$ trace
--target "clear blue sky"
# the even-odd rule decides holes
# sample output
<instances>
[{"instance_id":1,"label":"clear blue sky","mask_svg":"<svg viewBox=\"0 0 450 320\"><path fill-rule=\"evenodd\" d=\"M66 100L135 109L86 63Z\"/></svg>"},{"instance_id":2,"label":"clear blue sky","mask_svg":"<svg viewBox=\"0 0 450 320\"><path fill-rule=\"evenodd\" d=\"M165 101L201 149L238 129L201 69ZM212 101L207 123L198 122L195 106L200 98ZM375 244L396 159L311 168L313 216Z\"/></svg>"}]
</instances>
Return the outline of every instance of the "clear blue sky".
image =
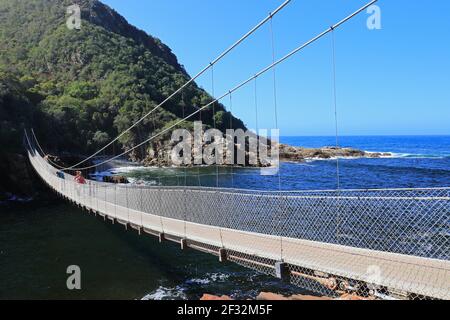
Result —
<instances>
[{"instance_id":1,"label":"clear blue sky","mask_svg":"<svg viewBox=\"0 0 450 320\"><path fill-rule=\"evenodd\" d=\"M337 86L340 134L345 135L450 134L450 0L382 0L377 3L381 7L382 29L369 31L366 27L367 13L363 13L336 31ZM279 0L102 0L121 14L132 24L160 39L170 47L192 76L227 47L283 2ZM281 135L334 135L334 120L332 99L331 38L326 37L277 67L279 115ZM276 56L280 57L365 4L369 0L293 0L274 20ZM272 62L268 24L215 67L215 92L218 96ZM274 128L274 113L272 87L272 72L258 80L259 128ZM251 128L256 126L254 106L254 85L251 84L234 95L233 112ZM197 82L211 93L211 76L208 74Z\"/></svg>"}]
</instances>

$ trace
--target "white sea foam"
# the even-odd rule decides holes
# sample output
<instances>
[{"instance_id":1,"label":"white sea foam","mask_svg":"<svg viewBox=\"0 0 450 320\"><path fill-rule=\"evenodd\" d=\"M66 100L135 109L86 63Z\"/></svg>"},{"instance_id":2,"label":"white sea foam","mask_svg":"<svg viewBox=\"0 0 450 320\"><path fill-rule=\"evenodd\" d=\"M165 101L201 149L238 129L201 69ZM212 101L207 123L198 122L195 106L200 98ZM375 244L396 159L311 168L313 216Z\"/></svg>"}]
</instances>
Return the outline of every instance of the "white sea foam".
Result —
<instances>
[{"instance_id":1,"label":"white sea foam","mask_svg":"<svg viewBox=\"0 0 450 320\"><path fill-rule=\"evenodd\" d=\"M205 285L210 283L211 282L210 279L206 279L194 278L195 279L191 279L186 282L189 284L194 284Z\"/></svg>"},{"instance_id":2,"label":"white sea foam","mask_svg":"<svg viewBox=\"0 0 450 320\"><path fill-rule=\"evenodd\" d=\"M221 282L226 281L228 280L230 276L229 274L219 273L210 273L212 274L208 274L212 280L212 281L217 282Z\"/></svg>"},{"instance_id":3,"label":"white sea foam","mask_svg":"<svg viewBox=\"0 0 450 320\"><path fill-rule=\"evenodd\" d=\"M307 158L303 159L308 163L309 162L322 161L329 161L344 160L348 160L367 159L372 157L366 156L361 157L359 156L352 157L344 156L336 156L338 157L334 157L326 158L327 159L317 157ZM364 151L365 153L369 155L375 154L379 154L381 155L376 158L372 158L375 159L390 158L394 158L394 153L388 152L365 151ZM383 155L384 153L389 154L387 155Z\"/></svg>"},{"instance_id":4,"label":"white sea foam","mask_svg":"<svg viewBox=\"0 0 450 320\"><path fill-rule=\"evenodd\" d=\"M196 286L202 286L208 285L212 283L216 283L225 282L229 280L230 275L225 273L214 272L216 273L206 273L205 277L193 278L186 280L182 285L178 285L174 287L161 286L155 290L148 294L143 297L142 300L186 300L187 298L186 292L189 287Z\"/></svg>"},{"instance_id":5,"label":"white sea foam","mask_svg":"<svg viewBox=\"0 0 450 320\"><path fill-rule=\"evenodd\" d=\"M444 159L450 157L450 155L434 154L424 154L404 153L392 153L392 158L400 158L419 159Z\"/></svg>"},{"instance_id":6,"label":"white sea foam","mask_svg":"<svg viewBox=\"0 0 450 320\"><path fill-rule=\"evenodd\" d=\"M190 279L185 282L188 284L208 284L214 282L223 282L228 280L229 278L229 274L219 273L207 273L205 278L196 278Z\"/></svg>"},{"instance_id":7,"label":"white sea foam","mask_svg":"<svg viewBox=\"0 0 450 320\"><path fill-rule=\"evenodd\" d=\"M379 154L381 155L377 158L393 158L394 154L395 153L389 152L372 151L364 151L365 153L370 155L375 154Z\"/></svg>"},{"instance_id":8,"label":"white sea foam","mask_svg":"<svg viewBox=\"0 0 450 320\"><path fill-rule=\"evenodd\" d=\"M125 166L121 167L118 167L113 170L115 170L121 173L129 173L134 171L145 170L150 170L154 168L154 167L135 166L134 166Z\"/></svg>"},{"instance_id":9,"label":"white sea foam","mask_svg":"<svg viewBox=\"0 0 450 320\"><path fill-rule=\"evenodd\" d=\"M15 195L11 195L8 200L10 202L14 202L25 203L30 202L34 199L31 197L23 198Z\"/></svg>"},{"instance_id":10,"label":"white sea foam","mask_svg":"<svg viewBox=\"0 0 450 320\"><path fill-rule=\"evenodd\" d=\"M172 287L174 288L169 288L162 286L161 286L152 292L144 296L141 300L186 300L187 298L186 294L184 292L184 288L180 286Z\"/></svg>"}]
</instances>

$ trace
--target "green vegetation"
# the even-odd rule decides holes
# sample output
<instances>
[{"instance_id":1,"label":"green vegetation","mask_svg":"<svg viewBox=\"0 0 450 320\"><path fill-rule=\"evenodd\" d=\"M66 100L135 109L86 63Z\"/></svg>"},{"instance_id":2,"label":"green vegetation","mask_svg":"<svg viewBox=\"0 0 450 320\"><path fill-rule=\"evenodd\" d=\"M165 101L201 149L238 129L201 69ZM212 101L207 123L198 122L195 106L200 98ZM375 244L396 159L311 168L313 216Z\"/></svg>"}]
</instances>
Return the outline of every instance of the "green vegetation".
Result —
<instances>
[{"instance_id":1,"label":"green vegetation","mask_svg":"<svg viewBox=\"0 0 450 320\"><path fill-rule=\"evenodd\" d=\"M0 141L3 151L9 151L21 146L22 137L24 128L29 124L33 122L37 115L36 110L33 103L39 102L41 98L36 94L28 89L33 82L26 77L19 79L13 75L0 71Z\"/></svg>"},{"instance_id":2,"label":"green vegetation","mask_svg":"<svg viewBox=\"0 0 450 320\"><path fill-rule=\"evenodd\" d=\"M169 48L156 39L130 25L112 9L95 0L0 0L0 142L4 148L21 149L23 127L34 127L39 134L44 146L54 152L70 151L85 153L95 151L157 105L190 78ZM211 100L210 95L193 83L183 92L122 138L117 148L126 149L137 144L187 114ZM231 119L234 128L244 128L244 124L227 112L222 105L216 105L216 114L212 115L212 108L202 112L201 118L207 125L212 126L214 116L219 129L224 130L229 127ZM82 7L82 30L69 30L66 26L66 7L76 2Z\"/></svg>"}]
</instances>

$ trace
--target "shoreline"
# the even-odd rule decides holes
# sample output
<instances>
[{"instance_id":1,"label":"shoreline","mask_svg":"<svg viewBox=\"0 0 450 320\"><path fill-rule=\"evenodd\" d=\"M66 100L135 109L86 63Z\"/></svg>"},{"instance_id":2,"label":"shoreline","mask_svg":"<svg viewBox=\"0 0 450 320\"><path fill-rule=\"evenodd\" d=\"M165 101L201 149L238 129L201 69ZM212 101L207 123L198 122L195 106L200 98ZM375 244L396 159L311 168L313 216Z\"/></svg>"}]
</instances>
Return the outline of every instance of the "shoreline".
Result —
<instances>
[{"instance_id":1,"label":"shoreline","mask_svg":"<svg viewBox=\"0 0 450 320\"><path fill-rule=\"evenodd\" d=\"M339 148L333 147L311 148L296 147L284 145L290 149L290 151L283 150L280 154L280 163L304 163L314 161L331 161L339 159L346 159L350 160L363 159L372 159L393 158L394 154L390 152L383 152L365 151L347 147ZM107 164L102 165L106 169L95 172L98 173L105 172L109 170L128 168L174 169L197 168L215 167L217 165L209 165L205 164L197 165L178 165L168 164L168 161L164 161L164 164L160 165L155 165L153 160L150 165L144 160L137 162L122 160L114 160L116 165ZM232 165L222 164L217 166L221 168L253 168L257 169L262 168L272 168L275 166L242 165ZM117 166L117 163L123 164L124 165Z\"/></svg>"}]
</instances>

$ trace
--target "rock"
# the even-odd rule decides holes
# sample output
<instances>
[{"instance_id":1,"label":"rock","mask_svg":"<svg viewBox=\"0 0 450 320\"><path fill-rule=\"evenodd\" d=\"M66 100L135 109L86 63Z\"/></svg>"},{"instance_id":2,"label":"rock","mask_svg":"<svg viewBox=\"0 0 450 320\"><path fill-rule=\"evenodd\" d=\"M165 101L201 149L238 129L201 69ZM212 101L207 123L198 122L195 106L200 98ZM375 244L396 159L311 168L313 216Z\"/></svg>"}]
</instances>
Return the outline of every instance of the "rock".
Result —
<instances>
[{"instance_id":1,"label":"rock","mask_svg":"<svg viewBox=\"0 0 450 320\"><path fill-rule=\"evenodd\" d=\"M302 161L310 159L331 159L336 157L349 158L377 158L391 156L391 154L387 153L370 153L363 151L351 148L328 147L318 148L310 148L294 147L286 145L281 144L279 145L280 155L280 159L287 161Z\"/></svg>"},{"instance_id":2,"label":"rock","mask_svg":"<svg viewBox=\"0 0 450 320\"><path fill-rule=\"evenodd\" d=\"M288 298L278 294L267 292L261 292L256 298L256 300L273 301L280 301L289 300Z\"/></svg>"},{"instance_id":3,"label":"rock","mask_svg":"<svg viewBox=\"0 0 450 320\"><path fill-rule=\"evenodd\" d=\"M367 298L359 296L355 294L346 293L341 295L339 298L334 299L329 297L323 296L316 296L299 294L290 296L284 296L280 294L277 294L269 292L261 292L256 298L256 300L263 301L316 301L321 300L319 301L340 300L375 300L372 298ZM204 294L200 300L218 300L225 301L234 300L230 297L225 295L221 296L217 296L208 294Z\"/></svg>"},{"instance_id":4,"label":"rock","mask_svg":"<svg viewBox=\"0 0 450 320\"><path fill-rule=\"evenodd\" d=\"M205 301L212 301L216 300L225 301L229 301L234 300L230 297L225 295L221 296L217 296L208 294L204 294L201 298L200 300Z\"/></svg>"},{"instance_id":5,"label":"rock","mask_svg":"<svg viewBox=\"0 0 450 320\"><path fill-rule=\"evenodd\" d=\"M321 297L309 295L294 295L290 297L290 300L305 300L309 301L324 300L333 300L333 298L323 296Z\"/></svg>"},{"instance_id":6,"label":"rock","mask_svg":"<svg viewBox=\"0 0 450 320\"><path fill-rule=\"evenodd\" d=\"M107 183L120 184L129 184L129 182L127 178L123 176L103 176L103 182Z\"/></svg>"},{"instance_id":7,"label":"rock","mask_svg":"<svg viewBox=\"0 0 450 320\"><path fill-rule=\"evenodd\" d=\"M268 292L262 292L257 296L256 300L271 301L278 301L299 300L333 300L332 298L326 297L322 297L307 295L297 294L299 295L293 295L289 297L286 297L282 295Z\"/></svg>"}]
</instances>

